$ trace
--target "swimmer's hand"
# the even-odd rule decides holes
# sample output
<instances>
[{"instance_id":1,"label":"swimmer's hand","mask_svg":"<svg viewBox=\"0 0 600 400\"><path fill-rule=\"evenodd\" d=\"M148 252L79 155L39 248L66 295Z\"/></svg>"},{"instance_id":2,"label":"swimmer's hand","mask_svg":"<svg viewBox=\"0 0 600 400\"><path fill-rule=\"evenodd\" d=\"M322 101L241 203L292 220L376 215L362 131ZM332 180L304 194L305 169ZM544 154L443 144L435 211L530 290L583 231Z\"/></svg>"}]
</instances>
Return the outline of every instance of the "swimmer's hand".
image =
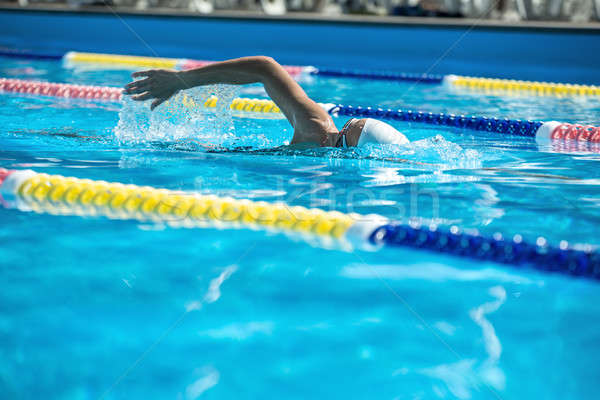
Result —
<instances>
[{"instance_id":1,"label":"swimmer's hand","mask_svg":"<svg viewBox=\"0 0 600 400\"><path fill-rule=\"evenodd\" d=\"M131 74L133 78L146 77L143 79L136 80L126 85L124 93L132 96L132 100L141 101L155 99L151 104L151 110L152 110L167 100L180 90L187 88L185 83L177 71L157 69L140 71Z\"/></svg>"}]
</instances>

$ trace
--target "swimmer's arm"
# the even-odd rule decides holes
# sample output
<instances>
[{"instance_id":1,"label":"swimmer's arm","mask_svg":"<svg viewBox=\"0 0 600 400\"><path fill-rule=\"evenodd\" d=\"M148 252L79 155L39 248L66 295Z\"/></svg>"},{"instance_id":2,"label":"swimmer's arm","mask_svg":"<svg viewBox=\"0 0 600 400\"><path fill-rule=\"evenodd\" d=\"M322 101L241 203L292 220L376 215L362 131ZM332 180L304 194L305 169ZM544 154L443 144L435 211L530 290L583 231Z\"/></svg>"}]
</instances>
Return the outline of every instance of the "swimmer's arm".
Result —
<instances>
[{"instance_id":1,"label":"swimmer's arm","mask_svg":"<svg viewBox=\"0 0 600 400\"><path fill-rule=\"evenodd\" d=\"M136 72L132 76L146 78L132 82L126 86L126 93L134 95L133 100L143 100L154 99L151 108L155 108L180 90L210 84L231 84L238 85L254 83L262 83L270 96L296 130L310 129L309 124L330 121L330 117L321 107L308 97L302 88L287 72L283 67L270 57L254 56L228 60L185 71L152 70Z\"/></svg>"}]
</instances>

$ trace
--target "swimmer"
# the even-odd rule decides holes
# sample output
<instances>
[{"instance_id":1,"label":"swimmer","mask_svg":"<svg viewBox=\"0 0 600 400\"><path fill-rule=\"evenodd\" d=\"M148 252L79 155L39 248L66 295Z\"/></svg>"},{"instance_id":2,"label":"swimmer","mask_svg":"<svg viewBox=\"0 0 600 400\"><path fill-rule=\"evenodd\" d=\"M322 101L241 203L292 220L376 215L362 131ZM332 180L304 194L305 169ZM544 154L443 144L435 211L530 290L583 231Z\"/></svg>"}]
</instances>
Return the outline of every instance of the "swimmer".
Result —
<instances>
[{"instance_id":1,"label":"swimmer","mask_svg":"<svg viewBox=\"0 0 600 400\"><path fill-rule=\"evenodd\" d=\"M179 91L198 86L214 84L228 84L239 85L255 83L262 83L267 93L283 113L294 129L291 145L302 144L325 147L346 147L361 146L368 143L397 144L405 144L409 142L405 136L387 123L371 118L358 119L353 118L346 122L342 129L338 130L329 114L306 94L299 84L273 58L261 56L253 56L218 62L194 69L183 71L156 69L135 72L132 76L136 78L143 78L125 85L125 94L132 95L133 100L142 101L152 99L151 109L155 108Z\"/></svg>"}]
</instances>

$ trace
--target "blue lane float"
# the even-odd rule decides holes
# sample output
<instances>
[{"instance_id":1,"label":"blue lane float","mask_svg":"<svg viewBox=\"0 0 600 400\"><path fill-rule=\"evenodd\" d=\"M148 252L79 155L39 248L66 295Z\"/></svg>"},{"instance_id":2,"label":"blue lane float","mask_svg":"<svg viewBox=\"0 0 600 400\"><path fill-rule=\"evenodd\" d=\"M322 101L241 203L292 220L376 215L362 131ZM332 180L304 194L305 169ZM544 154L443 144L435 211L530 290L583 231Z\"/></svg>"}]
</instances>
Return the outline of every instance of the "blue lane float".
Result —
<instances>
[{"instance_id":1,"label":"blue lane float","mask_svg":"<svg viewBox=\"0 0 600 400\"><path fill-rule=\"evenodd\" d=\"M558 247L549 245L543 237L538 238L535 244L524 241L520 235L516 235L511 239L506 239L499 233L489 236L462 232L458 227L452 227L448 230L443 230L436 227L421 227L395 223L391 223L376 228L369 237L370 242L376 245L383 245L391 247L404 247L418 249L484 261L488 261L518 267L526 267L545 272L552 272L600 280L600 253L591 250L591 246L586 250L575 249L570 247L566 241L562 241Z\"/></svg>"},{"instance_id":2,"label":"blue lane float","mask_svg":"<svg viewBox=\"0 0 600 400\"><path fill-rule=\"evenodd\" d=\"M0 49L0 57L11 58L25 59L42 60L52 60L59 61L63 59L63 54L58 55L56 54L48 54L23 51L12 50Z\"/></svg>"},{"instance_id":3,"label":"blue lane float","mask_svg":"<svg viewBox=\"0 0 600 400\"><path fill-rule=\"evenodd\" d=\"M327 77L355 78L360 79L379 80L412 82L416 83L431 84L441 84L444 80L444 76L440 75L421 74L411 73L402 73L366 71L342 69L324 68L319 68L313 67L307 71L309 74Z\"/></svg>"},{"instance_id":4,"label":"blue lane float","mask_svg":"<svg viewBox=\"0 0 600 400\"><path fill-rule=\"evenodd\" d=\"M491 118L479 116L471 116L397 109L399 110L377 108L369 107L336 105L327 110L331 115L364 118L370 117L375 118L442 126L486 132L532 137L536 137L544 122L528 120L524 120L503 118Z\"/></svg>"}]
</instances>

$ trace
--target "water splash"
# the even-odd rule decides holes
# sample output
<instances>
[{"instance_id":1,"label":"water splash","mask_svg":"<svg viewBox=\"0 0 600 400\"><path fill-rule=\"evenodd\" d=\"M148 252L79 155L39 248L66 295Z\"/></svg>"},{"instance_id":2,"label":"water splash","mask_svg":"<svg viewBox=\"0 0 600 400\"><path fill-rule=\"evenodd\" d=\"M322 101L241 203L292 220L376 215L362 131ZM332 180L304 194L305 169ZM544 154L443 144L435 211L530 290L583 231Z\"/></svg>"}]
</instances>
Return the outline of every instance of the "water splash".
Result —
<instances>
[{"instance_id":1,"label":"water splash","mask_svg":"<svg viewBox=\"0 0 600 400\"><path fill-rule=\"evenodd\" d=\"M291 138L291 129L284 129L288 122L266 119L255 120L244 118L235 118L228 104L239 94L240 87L232 85L212 85L182 91L153 111L149 107L150 101L140 102L134 101L128 96L124 97L115 134L117 140L122 147L143 144L167 146L175 150L201 150L223 152L249 152L266 151L271 155L300 156L391 161L398 159L412 161L419 163L418 169L454 169L461 168L472 169L481 167L482 155L474 149L464 149L457 144L447 140L440 134L425 139L417 140L405 145L370 144L364 147L344 149L286 145ZM216 108L208 108L201 106L212 96L219 97Z\"/></svg>"},{"instance_id":2,"label":"water splash","mask_svg":"<svg viewBox=\"0 0 600 400\"><path fill-rule=\"evenodd\" d=\"M481 167L484 157L476 150L463 148L459 145L447 140L441 134L429 138L415 141L406 145L384 144L369 144L363 147L339 148L324 147L290 146L284 145L270 148L269 144L276 141L271 139L258 143L254 142L249 138L247 147L223 148L214 149L210 151L228 153L232 152L241 153L251 153L257 155L286 156L296 157L297 156L336 159L342 159L383 162L388 166L402 165L404 169L427 170L436 171L456 169L476 169Z\"/></svg>"},{"instance_id":3,"label":"water splash","mask_svg":"<svg viewBox=\"0 0 600 400\"><path fill-rule=\"evenodd\" d=\"M392 160L396 158L404 160L419 162L424 168L428 165L436 169L456 169L461 168L468 169L472 169L481 167L482 161L482 157L480 153L473 149L465 149L453 142L447 140L440 134L428 138L415 141L404 145L382 144L369 144L355 150L358 155L364 157Z\"/></svg>"},{"instance_id":4,"label":"water splash","mask_svg":"<svg viewBox=\"0 0 600 400\"><path fill-rule=\"evenodd\" d=\"M227 146L231 140L235 138L233 122L229 105L238 93L238 87L231 85L210 85L181 91L153 111L149 107L151 100L140 102L132 100L130 96L124 96L115 135L119 144L123 146L142 143L165 142L169 143L185 141L198 142L208 145ZM201 106L212 96L216 96L219 100L215 108L208 108Z\"/></svg>"}]
</instances>

